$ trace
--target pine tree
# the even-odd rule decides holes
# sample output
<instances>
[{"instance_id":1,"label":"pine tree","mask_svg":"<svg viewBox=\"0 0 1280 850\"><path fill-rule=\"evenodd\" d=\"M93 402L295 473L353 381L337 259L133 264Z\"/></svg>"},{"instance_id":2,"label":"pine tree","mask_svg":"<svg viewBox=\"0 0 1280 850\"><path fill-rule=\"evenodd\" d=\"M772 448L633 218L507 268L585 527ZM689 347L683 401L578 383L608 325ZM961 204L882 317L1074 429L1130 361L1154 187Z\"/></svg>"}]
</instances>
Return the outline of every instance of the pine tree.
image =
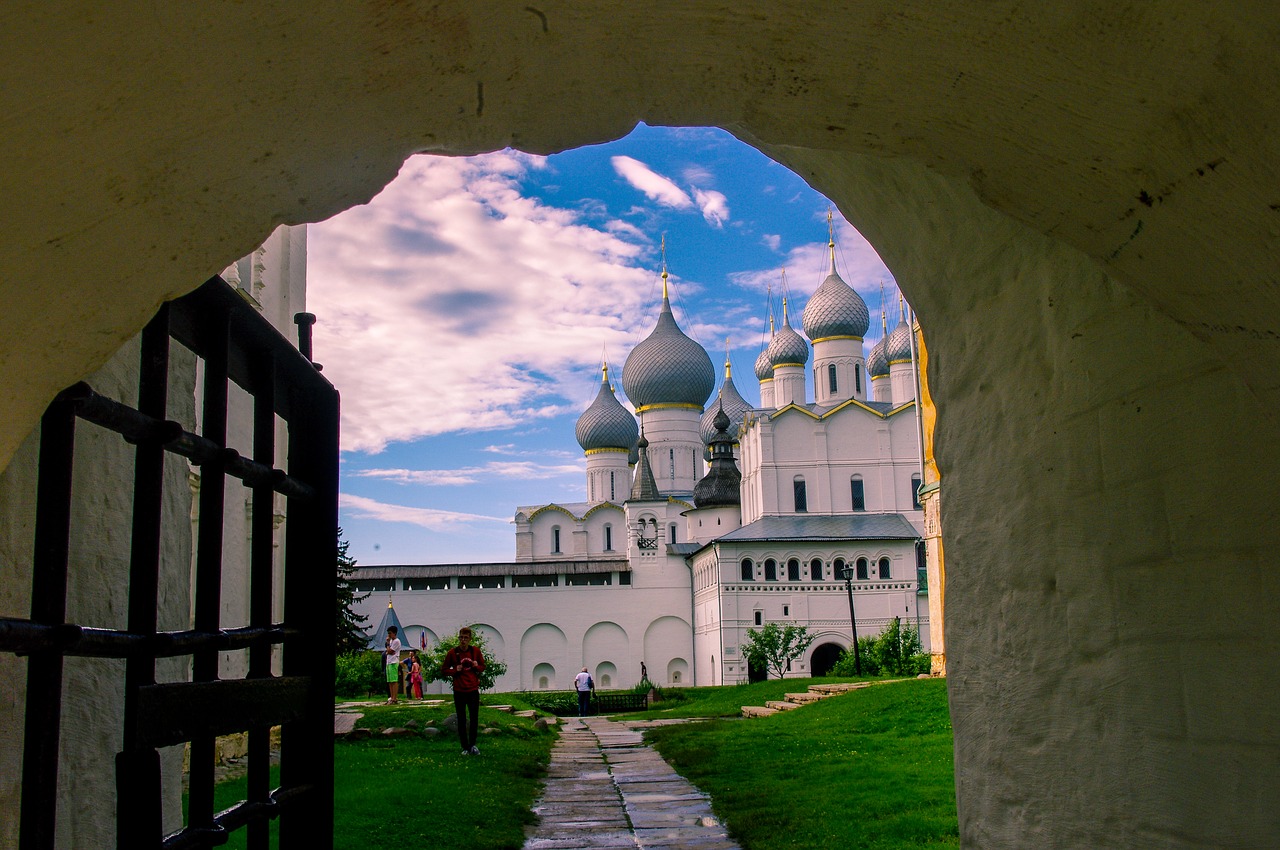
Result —
<instances>
[{"instance_id":1,"label":"pine tree","mask_svg":"<svg viewBox=\"0 0 1280 850\"><path fill-rule=\"evenodd\" d=\"M338 551L336 570L337 593L336 654L360 652L368 647L368 637L364 628L368 617L353 613L351 605L368 597L367 593L358 595L351 584L351 578L355 571L356 560L348 554L349 542L342 538L342 531L339 527Z\"/></svg>"}]
</instances>

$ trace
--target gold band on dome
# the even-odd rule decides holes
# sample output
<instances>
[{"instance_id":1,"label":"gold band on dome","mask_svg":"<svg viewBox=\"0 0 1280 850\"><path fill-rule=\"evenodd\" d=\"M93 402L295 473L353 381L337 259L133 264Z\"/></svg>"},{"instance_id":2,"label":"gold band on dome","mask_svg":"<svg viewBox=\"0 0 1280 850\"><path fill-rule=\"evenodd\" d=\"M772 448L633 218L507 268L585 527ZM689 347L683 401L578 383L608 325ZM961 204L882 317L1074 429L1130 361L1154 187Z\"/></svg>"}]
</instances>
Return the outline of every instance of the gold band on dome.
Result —
<instances>
[{"instance_id":1,"label":"gold band on dome","mask_svg":"<svg viewBox=\"0 0 1280 850\"><path fill-rule=\"evenodd\" d=\"M600 453L616 453L629 454L630 449L608 447L585 450L585 455L589 456Z\"/></svg>"},{"instance_id":2,"label":"gold band on dome","mask_svg":"<svg viewBox=\"0 0 1280 850\"><path fill-rule=\"evenodd\" d=\"M685 403L655 403L653 404L643 405L636 408L636 412L639 413L650 410L669 409L688 409L695 410L701 413L704 408L700 405Z\"/></svg>"},{"instance_id":3,"label":"gold band on dome","mask_svg":"<svg viewBox=\"0 0 1280 850\"><path fill-rule=\"evenodd\" d=\"M767 383L771 383L774 379L771 377L768 378L760 379L760 383L762 384Z\"/></svg>"},{"instance_id":4,"label":"gold band on dome","mask_svg":"<svg viewBox=\"0 0 1280 850\"><path fill-rule=\"evenodd\" d=\"M888 361L888 365L909 364L913 361L909 358L905 359L900 359Z\"/></svg>"},{"instance_id":5,"label":"gold band on dome","mask_svg":"<svg viewBox=\"0 0 1280 850\"><path fill-rule=\"evenodd\" d=\"M795 367L804 368L806 364L805 362L800 362L796 363L784 363L774 364L775 372L777 368L791 367Z\"/></svg>"},{"instance_id":6,"label":"gold band on dome","mask_svg":"<svg viewBox=\"0 0 1280 850\"><path fill-rule=\"evenodd\" d=\"M863 341L863 337L848 335L834 335L815 339L810 342L815 345L822 342L844 340L855 340L861 342Z\"/></svg>"}]
</instances>

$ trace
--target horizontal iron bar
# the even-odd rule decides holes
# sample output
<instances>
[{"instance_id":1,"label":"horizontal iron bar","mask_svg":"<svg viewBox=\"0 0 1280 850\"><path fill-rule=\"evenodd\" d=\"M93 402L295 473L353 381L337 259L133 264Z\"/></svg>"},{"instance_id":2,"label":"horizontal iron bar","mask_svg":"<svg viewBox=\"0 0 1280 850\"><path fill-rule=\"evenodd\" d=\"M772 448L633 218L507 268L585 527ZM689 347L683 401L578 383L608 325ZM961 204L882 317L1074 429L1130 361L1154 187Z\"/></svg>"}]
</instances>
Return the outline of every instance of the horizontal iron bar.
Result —
<instances>
[{"instance_id":1,"label":"horizontal iron bar","mask_svg":"<svg viewBox=\"0 0 1280 850\"><path fill-rule=\"evenodd\" d=\"M33 651L52 650L67 656L116 658L139 657L169 657L187 655L202 650L226 651L246 648L263 641L276 645L300 635L301 631L278 624L264 627L246 627L207 632L190 630L174 632L161 632L152 636L135 634L126 631L94 628L70 624L46 625L20 619L0 618L0 651L26 655Z\"/></svg>"},{"instance_id":2,"label":"horizontal iron bar","mask_svg":"<svg viewBox=\"0 0 1280 850\"><path fill-rule=\"evenodd\" d=\"M160 684L141 687L138 693L138 722L141 746L162 747L190 741L199 736L218 736L246 730L255 726L275 726L297 719L305 714L306 698L312 680L308 676L289 676L277 678Z\"/></svg>"},{"instance_id":3,"label":"horizontal iron bar","mask_svg":"<svg viewBox=\"0 0 1280 850\"><path fill-rule=\"evenodd\" d=\"M118 433L131 443L157 441L167 450L187 458L197 465L219 463L227 473L241 480L248 486L267 486L287 497L311 498L314 492L310 486L289 476L283 471L241 456L236 450L222 447L218 443L187 431L176 421L155 419L124 404L98 394L86 383L80 382L64 391L61 398L71 402L76 414L85 420Z\"/></svg>"},{"instance_id":4,"label":"horizontal iron bar","mask_svg":"<svg viewBox=\"0 0 1280 850\"><path fill-rule=\"evenodd\" d=\"M166 837L161 845L165 850L184 850L220 846L226 842L228 833L257 820L277 818L284 809L292 807L317 790L311 784L288 789L276 788L268 802L243 801L214 816L214 826L210 828L185 828Z\"/></svg>"}]
</instances>

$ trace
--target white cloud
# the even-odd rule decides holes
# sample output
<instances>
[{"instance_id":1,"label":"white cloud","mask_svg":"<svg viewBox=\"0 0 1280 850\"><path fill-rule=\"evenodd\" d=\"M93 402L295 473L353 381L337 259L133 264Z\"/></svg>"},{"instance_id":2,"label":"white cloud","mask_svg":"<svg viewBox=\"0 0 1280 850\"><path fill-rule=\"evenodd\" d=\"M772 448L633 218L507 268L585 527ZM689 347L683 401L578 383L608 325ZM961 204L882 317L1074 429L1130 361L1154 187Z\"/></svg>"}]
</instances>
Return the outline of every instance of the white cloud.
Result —
<instances>
[{"instance_id":1,"label":"white cloud","mask_svg":"<svg viewBox=\"0 0 1280 850\"><path fill-rule=\"evenodd\" d=\"M771 286L776 300L781 298L780 286L781 268L786 269L788 289L802 301L816 289L826 277L830 269L830 254L827 242L813 242L793 248L777 267L730 274L729 279L737 286L756 292L764 292ZM896 285L891 274L875 250L862 235L838 216L835 221L837 268L842 278L862 296L874 315L878 315L880 282L885 282L887 304L889 292L896 292Z\"/></svg>"},{"instance_id":2,"label":"white cloud","mask_svg":"<svg viewBox=\"0 0 1280 850\"><path fill-rule=\"evenodd\" d=\"M729 217L729 210L726 196L722 193L712 190L705 190L694 188L694 195L696 202L706 221L716 227L722 227L724 223Z\"/></svg>"},{"instance_id":3,"label":"white cloud","mask_svg":"<svg viewBox=\"0 0 1280 850\"><path fill-rule=\"evenodd\" d=\"M493 461L483 465L450 469L428 470L392 469L372 469L349 473L351 477L370 478L402 484L417 484L431 486L450 486L474 484L483 479L501 479L540 480L570 475L581 476L585 470L585 464L567 464L545 465L522 461Z\"/></svg>"},{"instance_id":4,"label":"white cloud","mask_svg":"<svg viewBox=\"0 0 1280 850\"><path fill-rule=\"evenodd\" d=\"M578 402L595 388L581 377L597 366L600 347L627 352L649 328L653 272L635 266L649 248L634 243L635 229L617 222L601 230L585 225L581 211L555 208L522 194L520 181L528 170L542 167L542 159L510 151L476 158L413 157L375 202L349 210L309 230L308 308L320 317L315 332L315 354L342 395L342 448L376 453L390 443L461 430L473 431L523 425L581 409Z\"/></svg>"},{"instance_id":5,"label":"white cloud","mask_svg":"<svg viewBox=\"0 0 1280 850\"><path fill-rule=\"evenodd\" d=\"M631 185L651 199L662 205L679 209L685 209L693 206L693 202L687 194L668 178L658 174L643 163L631 157L620 155L611 158L615 171Z\"/></svg>"},{"instance_id":6,"label":"white cloud","mask_svg":"<svg viewBox=\"0 0 1280 850\"><path fill-rule=\"evenodd\" d=\"M780 249L781 243L781 236L778 234L764 234L761 239L762 244L766 245L771 250L776 252Z\"/></svg>"},{"instance_id":7,"label":"white cloud","mask_svg":"<svg viewBox=\"0 0 1280 850\"><path fill-rule=\"evenodd\" d=\"M413 507L383 503L372 499L344 493L340 497L340 503L351 518L410 524L433 530L448 530L457 526L480 522L509 522L509 518L471 514L437 509Z\"/></svg>"}]
</instances>

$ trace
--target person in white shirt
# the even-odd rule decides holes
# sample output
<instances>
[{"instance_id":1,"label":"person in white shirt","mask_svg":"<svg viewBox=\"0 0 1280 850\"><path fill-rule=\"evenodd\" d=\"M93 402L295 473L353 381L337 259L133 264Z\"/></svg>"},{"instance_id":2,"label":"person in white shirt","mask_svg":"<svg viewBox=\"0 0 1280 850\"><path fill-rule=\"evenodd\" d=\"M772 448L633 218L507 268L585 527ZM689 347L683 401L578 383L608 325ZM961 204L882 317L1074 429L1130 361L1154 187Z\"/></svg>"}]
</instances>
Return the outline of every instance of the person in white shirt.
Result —
<instances>
[{"instance_id":1,"label":"person in white shirt","mask_svg":"<svg viewBox=\"0 0 1280 850\"><path fill-rule=\"evenodd\" d=\"M586 716L589 711L590 696L591 692L594 688L594 683L585 666L578 675L575 676L574 685L577 692L579 704L579 716Z\"/></svg>"},{"instance_id":2,"label":"person in white shirt","mask_svg":"<svg viewBox=\"0 0 1280 850\"><path fill-rule=\"evenodd\" d=\"M399 664L402 645L397 636L398 630L394 625L387 628L386 648L384 661L389 693L387 704L398 704L399 675Z\"/></svg>"}]
</instances>

